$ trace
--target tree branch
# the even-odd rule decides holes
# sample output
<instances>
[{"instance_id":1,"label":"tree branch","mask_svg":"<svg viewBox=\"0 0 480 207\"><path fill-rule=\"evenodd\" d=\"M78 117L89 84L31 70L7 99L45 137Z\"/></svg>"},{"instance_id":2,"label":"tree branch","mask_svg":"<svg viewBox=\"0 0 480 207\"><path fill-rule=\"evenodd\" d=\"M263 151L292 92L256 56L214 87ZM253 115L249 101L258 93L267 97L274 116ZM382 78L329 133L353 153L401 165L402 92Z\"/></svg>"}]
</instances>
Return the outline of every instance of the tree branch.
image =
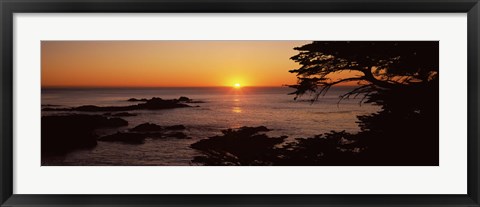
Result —
<instances>
[{"instance_id":1,"label":"tree branch","mask_svg":"<svg viewBox=\"0 0 480 207\"><path fill-rule=\"evenodd\" d=\"M344 82L359 81L366 80L365 77L351 77L353 78L349 78L341 79L337 81L329 83L325 83L331 86Z\"/></svg>"},{"instance_id":2,"label":"tree branch","mask_svg":"<svg viewBox=\"0 0 480 207\"><path fill-rule=\"evenodd\" d=\"M376 79L371 71L371 68L369 68L361 71L366 75L364 76L365 80L370 82L373 84L383 88L387 88L389 89L399 87L397 86L399 85L395 84L385 81L383 81Z\"/></svg>"}]
</instances>

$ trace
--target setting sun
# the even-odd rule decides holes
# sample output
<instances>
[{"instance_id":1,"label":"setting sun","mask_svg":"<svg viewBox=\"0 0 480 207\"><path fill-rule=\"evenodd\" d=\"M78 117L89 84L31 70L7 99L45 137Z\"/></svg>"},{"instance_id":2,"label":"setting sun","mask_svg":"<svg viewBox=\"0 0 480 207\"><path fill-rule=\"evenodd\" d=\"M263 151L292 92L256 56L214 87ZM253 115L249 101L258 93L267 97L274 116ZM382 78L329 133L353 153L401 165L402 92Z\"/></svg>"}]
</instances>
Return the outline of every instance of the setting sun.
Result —
<instances>
[{"instance_id":1,"label":"setting sun","mask_svg":"<svg viewBox=\"0 0 480 207\"><path fill-rule=\"evenodd\" d=\"M241 88L241 84L237 83L235 83L234 86L234 88L238 89Z\"/></svg>"},{"instance_id":2,"label":"setting sun","mask_svg":"<svg viewBox=\"0 0 480 207\"><path fill-rule=\"evenodd\" d=\"M310 41L42 41L42 54L41 58L42 72L42 87L225 87L236 88L235 83L241 84L240 88L247 86L277 86L296 83L296 75L287 71L300 66L289 58L297 54L293 48L312 42Z\"/></svg>"}]
</instances>

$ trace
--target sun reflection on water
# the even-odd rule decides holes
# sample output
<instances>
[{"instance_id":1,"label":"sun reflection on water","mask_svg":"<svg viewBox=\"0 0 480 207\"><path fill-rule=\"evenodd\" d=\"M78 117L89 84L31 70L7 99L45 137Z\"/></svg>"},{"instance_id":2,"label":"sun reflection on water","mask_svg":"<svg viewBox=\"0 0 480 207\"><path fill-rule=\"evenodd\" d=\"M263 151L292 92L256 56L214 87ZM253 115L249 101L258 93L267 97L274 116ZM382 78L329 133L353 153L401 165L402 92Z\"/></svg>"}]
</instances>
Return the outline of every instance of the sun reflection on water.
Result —
<instances>
[{"instance_id":1,"label":"sun reflection on water","mask_svg":"<svg viewBox=\"0 0 480 207\"><path fill-rule=\"evenodd\" d=\"M232 112L237 113L242 113L242 109L240 105L241 105L241 101L239 97L238 96L237 94L233 99L233 103Z\"/></svg>"},{"instance_id":2,"label":"sun reflection on water","mask_svg":"<svg viewBox=\"0 0 480 207\"><path fill-rule=\"evenodd\" d=\"M232 112L237 113L241 113L242 111L242 110L239 106L235 106L232 108Z\"/></svg>"}]
</instances>

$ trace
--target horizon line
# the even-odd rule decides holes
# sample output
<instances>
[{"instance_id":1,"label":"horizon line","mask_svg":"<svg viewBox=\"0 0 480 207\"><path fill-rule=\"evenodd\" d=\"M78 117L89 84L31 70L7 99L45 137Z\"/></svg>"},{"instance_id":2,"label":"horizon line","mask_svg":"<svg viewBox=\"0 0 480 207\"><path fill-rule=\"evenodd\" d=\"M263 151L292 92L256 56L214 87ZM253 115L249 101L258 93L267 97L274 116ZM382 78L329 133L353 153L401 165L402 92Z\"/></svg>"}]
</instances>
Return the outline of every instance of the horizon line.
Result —
<instances>
[{"instance_id":1,"label":"horizon line","mask_svg":"<svg viewBox=\"0 0 480 207\"><path fill-rule=\"evenodd\" d=\"M235 86L223 85L220 85L216 86L41 86L41 88L205 88L224 87L233 87ZM268 85L254 86L250 86L246 85L248 86L241 86L241 88L254 87L288 87L288 85Z\"/></svg>"},{"instance_id":2,"label":"horizon line","mask_svg":"<svg viewBox=\"0 0 480 207\"><path fill-rule=\"evenodd\" d=\"M41 89L109 89L107 88L116 89L123 89L121 88L130 89L139 89L160 88L234 88L234 86L41 86ZM270 86L241 86L241 88L287 88L290 86L288 85L274 85ZM335 87L353 87L350 85L335 85L337 86L332 86Z\"/></svg>"}]
</instances>

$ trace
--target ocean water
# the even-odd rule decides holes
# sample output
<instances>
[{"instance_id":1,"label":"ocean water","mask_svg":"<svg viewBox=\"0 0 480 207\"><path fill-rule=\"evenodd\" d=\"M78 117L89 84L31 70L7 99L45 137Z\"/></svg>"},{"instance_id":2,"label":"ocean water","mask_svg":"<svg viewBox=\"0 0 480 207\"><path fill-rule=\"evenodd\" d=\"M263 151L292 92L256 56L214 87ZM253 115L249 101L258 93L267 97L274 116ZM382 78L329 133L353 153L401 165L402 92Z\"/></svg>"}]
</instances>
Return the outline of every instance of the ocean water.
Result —
<instances>
[{"instance_id":1,"label":"ocean water","mask_svg":"<svg viewBox=\"0 0 480 207\"><path fill-rule=\"evenodd\" d=\"M200 154L188 146L201 139L216 135L221 135L221 130L246 126L265 126L270 129L269 136L278 136L287 135L289 140L302 137L309 137L334 130L339 131L355 132L359 131L356 117L360 115L369 114L379 110L378 106L367 104L359 104L361 98L339 101L339 96L353 89L345 86L333 88L326 94L313 103L309 101L310 97L306 95L300 100L295 101L293 95L286 95L294 90L286 87L245 87L240 89L228 88L113 88L95 89L42 89L42 106L53 105L60 107L69 107L85 105L110 106L121 106L138 104L134 102L128 102L128 98L145 98L160 97L164 99L171 99L185 96L197 101L201 101L205 103L190 103L195 107L159 110L147 110L129 111L139 115L131 117L121 117L130 123L125 127L96 131L100 136L126 130L147 122L153 123L164 126L182 124L188 129L184 132L193 139L147 139L144 145L134 145L111 142L99 142L95 148L87 150L78 150L63 156L49 158L47 165L120 165L124 166L143 165L192 165L191 161L194 156ZM42 111L42 115L77 113L81 112ZM82 112L85 114L103 114L104 112Z\"/></svg>"}]
</instances>

